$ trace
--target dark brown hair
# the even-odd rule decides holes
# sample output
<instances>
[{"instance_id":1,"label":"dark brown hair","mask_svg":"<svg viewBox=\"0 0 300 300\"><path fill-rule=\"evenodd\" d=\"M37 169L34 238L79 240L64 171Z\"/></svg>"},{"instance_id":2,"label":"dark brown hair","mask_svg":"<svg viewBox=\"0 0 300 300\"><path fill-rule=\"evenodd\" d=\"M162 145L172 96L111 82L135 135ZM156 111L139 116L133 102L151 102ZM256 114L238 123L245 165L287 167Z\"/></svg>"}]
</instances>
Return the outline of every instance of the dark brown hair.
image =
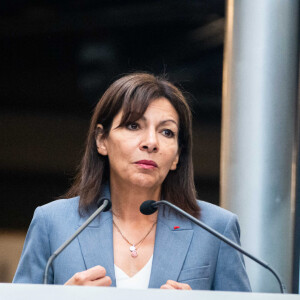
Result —
<instances>
[{"instance_id":1,"label":"dark brown hair","mask_svg":"<svg viewBox=\"0 0 300 300\"><path fill-rule=\"evenodd\" d=\"M136 121L142 117L148 106L153 100L163 97L169 100L179 115L179 139L178 139L180 155L179 161L176 170L169 172L162 185L162 195L164 199L169 201L191 214L198 217L200 212L199 206L197 205L193 174L192 153L192 142L191 113L188 105L182 93L172 84L164 78L158 77L145 73L134 73L122 77L116 81L108 88L99 101L95 108L91 121L87 139L85 151L74 184L64 196L69 197L80 196L79 207L79 211L81 214L85 211L98 200L101 190L102 183L109 179L109 167L108 158L98 153L95 139L96 139L99 129L96 124L103 124L103 129L102 133L104 137L109 135L113 119L122 108L123 114L120 126Z\"/></svg>"}]
</instances>

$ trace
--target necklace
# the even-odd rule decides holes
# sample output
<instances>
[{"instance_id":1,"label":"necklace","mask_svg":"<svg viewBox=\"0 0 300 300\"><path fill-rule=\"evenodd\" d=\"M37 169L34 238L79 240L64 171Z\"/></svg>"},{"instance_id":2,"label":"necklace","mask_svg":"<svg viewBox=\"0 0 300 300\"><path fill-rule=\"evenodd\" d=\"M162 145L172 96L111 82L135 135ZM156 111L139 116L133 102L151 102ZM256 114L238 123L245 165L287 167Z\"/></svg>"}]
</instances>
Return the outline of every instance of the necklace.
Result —
<instances>
[{"instance_id":1,"label":"necklace","mask_svg":"<svg viewBox=\"0 0 300 300\"><path fill-rule=\"evenodd\" d=\"M113 224L116 228L117 230L125 241L130 245L129 249L133 258L136 258L138 255L137 251L139 246L141 245L146 238L150 233L154 227L156 223L156 220L153 224L150 229L147 233L139 242L135 244L130 242L129 241L123 234L119 228L113 220Z\"/></svg>"}]
</instances>

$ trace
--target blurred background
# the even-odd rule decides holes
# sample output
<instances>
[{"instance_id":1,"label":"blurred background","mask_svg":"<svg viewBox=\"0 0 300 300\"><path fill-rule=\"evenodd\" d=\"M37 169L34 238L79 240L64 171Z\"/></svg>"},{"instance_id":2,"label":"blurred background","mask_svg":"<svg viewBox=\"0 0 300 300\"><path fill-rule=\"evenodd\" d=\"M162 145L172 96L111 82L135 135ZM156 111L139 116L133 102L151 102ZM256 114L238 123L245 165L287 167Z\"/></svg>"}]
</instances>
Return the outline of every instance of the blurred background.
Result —
<instances>
[{"instance_id":1,"label":"blurred background","mask_svg":"<svg viewBox=\"0 0 300 300\"><path fill-rule=\"evenodd\" d=\"M167 74L168 78L184 90L193 111L195 179L199 198L219 204L220 131L221 127L221 99L225 1L221 0L154 0L150 1L134 0L121 1L69 0L0 1L0 122L1 127L0 134L1 143L0 152L0 282L11 282L21 253L26 232L35 208L55 199L65 192L69 187L80 159L93 108L104 91L119 75L134 71L146 71L157 74Z\"/></svg>"}]
</instances>

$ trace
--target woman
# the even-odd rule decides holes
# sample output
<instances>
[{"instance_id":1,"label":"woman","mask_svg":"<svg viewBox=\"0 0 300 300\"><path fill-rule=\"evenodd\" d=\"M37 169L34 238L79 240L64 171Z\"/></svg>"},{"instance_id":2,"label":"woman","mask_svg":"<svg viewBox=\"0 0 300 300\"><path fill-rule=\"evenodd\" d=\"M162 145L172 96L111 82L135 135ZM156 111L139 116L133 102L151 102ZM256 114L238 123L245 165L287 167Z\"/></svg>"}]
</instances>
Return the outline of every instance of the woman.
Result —
<instances>
[{"instance_id":1,"label":"woman","mask_svg":"<svg viewBox=\"0 0 300 300\"><path fill-rule=\"evenodd\" d=\"M144 201L166 199L193 215L239 244L239 228L236 216L231 213L211 204L196 200L191 153L191 113L182 93L168 81L149 74L135 73L121 78L112 84L104 94L97 105L91 121L85 152L76 181L67 194L65 200L58 200L36 209L26 240L14 282L41 283L45 266L49 257L88 217L96 208L95 203L101 196L109 197L112 202L112 209L108 212L104 212L85 229L54 262L49 277L53 284L111 286L141 288L236 290L249 291L250 287L242 256L238 252L167 208L161 209L156 213L149 216L140 214L139 207Z\"/></svg>"}]
</instances>

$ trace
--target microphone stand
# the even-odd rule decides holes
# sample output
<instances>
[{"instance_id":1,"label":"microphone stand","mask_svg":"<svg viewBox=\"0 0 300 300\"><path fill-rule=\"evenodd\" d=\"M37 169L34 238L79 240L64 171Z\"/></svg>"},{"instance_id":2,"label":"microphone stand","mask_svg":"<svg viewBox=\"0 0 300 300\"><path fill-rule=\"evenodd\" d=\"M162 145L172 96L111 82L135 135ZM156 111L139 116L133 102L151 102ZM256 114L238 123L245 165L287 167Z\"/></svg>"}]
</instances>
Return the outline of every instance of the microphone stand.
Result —
<instances>
[{"instance_id":1,"label":"microphone stand","mask_svg":"<svg viewBox=\"0 0 300 300\"><path fill-rule=\"evenodd\" d=\"M66 241L52 254L48 260L44 273L43 282L44 284L48 284L48 275L49 269L53 262L60 253L78 236L95 218L103 211L109 210L111 206L111 202L109 200L105 199L104 198L102 205L84 222L70 238ZM101 198L100 201L98 202L101 202Z\"/></svg>"},{"instance_id":2,"label":"microphone stand","mask_svg":"<svg viewBox=\"0 0 300 300\"><path fill-rule=\"evenodd\" d=\"M165 200L161 200L159 201L155 201L151 204L154 209L154 207L156 208L160 205L166 205L172 208L187 218L207 231L218 238L238 251L242 253L262 266L267 269L274 275L278 282L280 286L281 293L286 293L286 289L284 285L276 271L272 268L265 262L255 257L246 251L238 245L216 231L199 220L189 214L183 210L171 203Z\"/></svg>"}]
</instances>

